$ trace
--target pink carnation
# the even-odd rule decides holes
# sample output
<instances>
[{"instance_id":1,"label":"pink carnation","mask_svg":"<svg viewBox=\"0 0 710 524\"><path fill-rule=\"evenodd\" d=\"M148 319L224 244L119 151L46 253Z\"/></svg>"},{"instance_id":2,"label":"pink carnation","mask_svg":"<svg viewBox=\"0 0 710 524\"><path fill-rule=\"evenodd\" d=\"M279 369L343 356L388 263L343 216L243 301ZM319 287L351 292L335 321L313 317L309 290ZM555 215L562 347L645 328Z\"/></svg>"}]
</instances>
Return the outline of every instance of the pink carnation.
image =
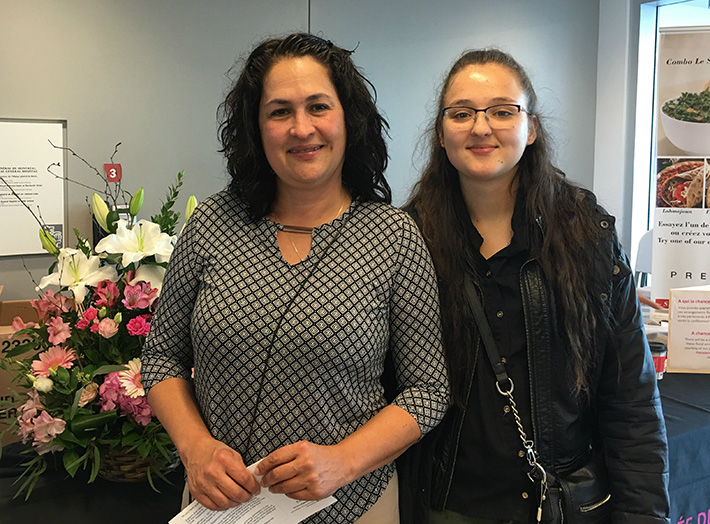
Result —
<instances>
[{"instance_id":1,"label":"pink carnation","mask_svg":"<svg viewBox=\"0 0 710 524\"><path fill-rule=\"evenodd\" d=\"M97 285L93 299L96 306L100 308L105 306L111 308L115 306L120 295L120 292L116 283L109 280L104 280Z\"/></svg>"},{"instance_id":2,"label":"pink carnation","mask_svg":"<svg viewBox=\"0 0 710 524\"><path fill-rule=\"evenodd\" d=\"M62 367L68 369L73 366L73 361L77 359L75 352L70 349L66 349L58 346L54 346L39 354L39 360L33 361L31 366L33 375L39 377L50 377L50 371Z\"/></svg>"},{"instance_id":3,"label":"pink carnation","mask_svg":"<svg viewBox=\"0 0 710 524\"><path fill-rule=\"evenodd\" d=\"M78 405L79 407L83 407L96 398L98 393L99 386L95 382L91 382L86 385L82 391Z\"/></svg>"},{"instance_id":4,"label":"pink carnation","mask_svg":"<svg viewBox=\"0 0 710 524\"><path fill-rule=\"evenodd\" d=\"M90 308L87 308L82 316L82 318L86 319L91 322L91 321L95 320L98 316L98 311L97 309L93 307L88 307Z\"/></svg>"},{"instance_id":5,"label":"pink carnation","mask_svg":"<svg viewBox=\"0 0 710 524\"><path fill-rule=\"evenodd\" d=\"M78 329L86 330L86 328L90 326L93 321L97 318L98 314L98 310L93 307L88 307L84 312L81 318L75 325Z\"/></svg>"},{"instance_id":6,"label":"pink carnation","mask_svg":"<svg viewBox=\"0 0 710 524\"><path fill-rule=\"evenodd\" d=\"M71 330L70 325L65 323L61 317L57 316L50 321L47 330L49 337L49 342L56 346L65 342L71 335Z\"/></svg>"},{"instance_id":7,"label":"pink carnation","mask_svg":"<svg viewBox=\"0 0 710 524\"><path fill-rule=\"evenodd\" d=\"M124 294L125 298L122 301L123 305L129 310L136 309L145 309L149 307L155 298L158 292L158 288L151 289L148 283L143 282L133 286L127 285L124 290Z\"/></svg>"},{"instance_id":8,"label":"pink carnation","mask_svg":"<svg viewBox=\"0 0 710 524\"><path fill-rule=\"evenodd\" d=\"M118 324L113 319L107 318L103 318L98 324L97 332L104 338L108 339L114 336L118 331ZM93 325L91 331L94 332Z\"/></svg>"},{"instance_id":9,"label":"pink carnation","mask_svg":"<svg viewBox=\"0 0 710 524\"><path fill-rule=\"evenodd\" d=\"M127 327L128 333L132 336L144 336L148 334L150 329L150 322L146 321L145 317L142 315L132 319L127 323Z\"/></svg>"}]
</instances>

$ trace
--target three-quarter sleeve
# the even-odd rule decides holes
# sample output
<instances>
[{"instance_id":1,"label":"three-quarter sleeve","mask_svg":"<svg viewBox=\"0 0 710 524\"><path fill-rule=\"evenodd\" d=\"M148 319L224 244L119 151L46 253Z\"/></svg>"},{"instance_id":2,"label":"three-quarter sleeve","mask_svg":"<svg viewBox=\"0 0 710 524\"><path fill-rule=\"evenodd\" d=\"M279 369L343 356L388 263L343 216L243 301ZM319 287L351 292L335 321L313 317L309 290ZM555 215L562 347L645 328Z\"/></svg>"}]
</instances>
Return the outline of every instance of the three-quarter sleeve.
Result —
<instances>
[{"instance_id":1,"label":"three-quarter sleeve","mask_svg":"<svg viewBox=\"0 0 710 524\"><path fill-rule=\"evenodd\" d=\"M198 206L178 240L170 260L165 276L156 313L151 323L151 329L143 348L141 358L141 373L143 386L147 393L152 386L165 379L177 377L189 379L193 365L193 357L190 330L193 309L201 281L201 267L198 242L199 232L203 210Z\"/></svg>"},{"instance_id":2,"label":"three-quarter sleeve","mask_svg":"<svg viewBox=\"0 0 710 524\"><path fill-rule=\"evenodd\" d=\"M390 348L392 352L398 391L393 403L409 412L419 424L423 436L440 422L449 406L450 398L448 377L442 341L438 293L435 273L429 253L418 229L410 217L404 215L401 232L398 258L396 262L398 269L394 277L390 308Z\"/></svg>"}]
</instances>

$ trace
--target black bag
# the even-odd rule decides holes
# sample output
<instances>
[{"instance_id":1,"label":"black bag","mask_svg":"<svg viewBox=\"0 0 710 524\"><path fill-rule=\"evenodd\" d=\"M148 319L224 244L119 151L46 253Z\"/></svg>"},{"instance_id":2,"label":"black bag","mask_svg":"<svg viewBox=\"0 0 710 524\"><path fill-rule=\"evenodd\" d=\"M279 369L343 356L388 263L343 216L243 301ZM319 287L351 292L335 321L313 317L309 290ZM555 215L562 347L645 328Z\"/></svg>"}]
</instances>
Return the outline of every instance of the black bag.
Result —
<instances>
[{"instance_id":1,"label":"black bag","mask_svg":"<svg viewBox=\"0 0 710 524\"><path fill-rule=\"evenodd\" d=\"M543 511L543 521L553 524L605 524L610 521L611 513L610 493L606 467L602 453L595 453L589 461L582 467L563 478L558 478L548 473L549 488Z\"/></svg>"}]
</instances>

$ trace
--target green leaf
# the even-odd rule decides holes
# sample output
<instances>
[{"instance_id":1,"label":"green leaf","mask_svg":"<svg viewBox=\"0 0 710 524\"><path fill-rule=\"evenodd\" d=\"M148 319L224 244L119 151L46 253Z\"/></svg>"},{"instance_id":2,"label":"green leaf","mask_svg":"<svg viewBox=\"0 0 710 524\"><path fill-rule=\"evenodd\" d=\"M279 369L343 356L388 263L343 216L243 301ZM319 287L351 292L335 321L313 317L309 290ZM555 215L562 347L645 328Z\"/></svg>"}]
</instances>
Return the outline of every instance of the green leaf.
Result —
<instances>
[{"instance_id":1,"label":"green leaf","mask_svg":"<svg viewBox=\"0 0 710 524\"><path fill-rule=\"evenodd\" d=\"M16 493L13 497L13 499L17 498L22 492L26 490L25 501L27 501L40 475L45 471L47 466L46 462L42 456L35 456L32 460L22 464L26 468L17 480L13 484L13 485L20 481L26 474L27 477L18 489Z\"/></svg>"},{"instance_id":2,"label":"green leaf","mask_svg":"<svg viewBox=\"0 0 710 524\"><path fill-rule=\"evenodd\" d=\"M114 421L118 415L118 411L108 411L108 412L86 415L78 415L70 422L71 429L75 434L78 433L80 434L86 431L93 430L104 426Z\"/></svg>"},{"instance_id":3,"label":"green leaf","mask_svg":"<svg viewBox=\"0 0 710 524\"><path fill-rule=\"evenodd\" d=\"M65 385L63 385L59 382L55 382L54 384L53 391L66 395L70 396L74 393L74 389Z\"/></svg>"},{"instance_id":4,"label":"green leaf","mask_svg":"<svg viewBox=\"0 0 710 524\"><path fill-rule=\"evenodd\" d=\"M82 462L86 460L86 455L80 457L76 451L70 450L65 450L63 457L63 461L64 467L67 472L73 478Z\"/></svg>"},{"instance_id":5,"label":"green leaf","mask_svg":"<svg viewBox=\"0 0 710 524\"><path fill-rule=\"evenodd\" d=\"M121 443L124 447L128 447L134 445L137 441L141 439L141 436L135 433L132 433L125 436L121 439Z\"/></svg>"},{"instance_id":6,"label":"green leaf","mask_svg":"<svg viewBox=\"0 0 710 524\"><path fill-rule=\"evenodd\" d=\"M108 212L106 219L107 227L110 233L116 233L117 229L117 222L119 219L119 215L117 210L113 209Z\"/></svg>"},{"instance_id":7,"label":"green leaf","mask_svg":"<svg viewBox=\"0 0 710 524\"><path fill-rule=\"evenodd\" d=\"M137 449L139 453L142 458L146 458L149 454L151 449L151 443L147 441L143 441L138 445Z\"/></svg>"},{"instance_id":8,"label":"green leaf","mask_svg":"<svg viewBox=\"0 0 710 524\"><path fill-rule=\"evenodd\" d=\"M19 345L11 349L6 353L4 358L14 358L20 355L24 354L37 348L40 344L40 340L34 340L34 341Z\"/></svg>"},{"instance_id":9,"label":"green leaf","mask_svg":"<svg viewBox=\"0 0 710 524\"><path fill-rule=\"evenodd\" d=\"M107 374L113 372L121 371L129 369L126 365L104 365L95 370L90 376L93 378L98 375L102 375Z\"/></svg>"},{"instance_id":10,"label":"green leaf","mask_svg":"<svg viewBox=\"0 0 710 524\"><path fill-rule=\"evenodd\" d=\"M85 449L90 439L91 441L91 436L84 436L81 438L79 438L72 432L70 427L67 427L62 433L55 438L55 440L58 445L62 445L66 448L69 447L68 444L76 444Z\"/></svg>"},{"instance_id":11,"label":"green leaf","mask_svg":"<svg viewBox=\"0 0 710 524\"><path fill-rule=\"evenodd\" d=\"M153 481L151 473L153 468L149 467L147 471L147 479L149 484L153 491L160 493L160 492L156 487Z\"/></svg>"},{"instance_id":12,"label":"green leaf","mask_svg":"<svg viewBox=\"0 0 710 524\"><path fill-rule=\"evenodd\" d=\"M64 385L68 385L68 384L70 380L70 376L69 372L66 368L59 366L56 371L56 380L58 380L60 384Z\"/></svg>"},{"instance_id":13,"label":"green leaf","mask_svg":"<svg viewBox=\"0 0 710 524\"><path fill-rule=\"evenodd\" d=\"M101 453L99 447L93 446L93 460L92 467L89 479L89 483L93 482L96 478L100 467L101 461Z\"/></svg>"},{"instance_id":14,"label":"green leaf","mask_svg":"<svg viewBox=\"0 0 710 524\"><path fill-rule=\"evenodd\" d=\"M168 188L167 199L158 214L151 217L151 221L159 225L162 232L172 235L174 234L174 230L180 214L170 210L179 196L179 191L183 184L182 179L184 175L182 171L178 173L176 183Z\"/></svg>"},{"instance_id":15,"label":"green leaf","mask_svg":"<svg viewBox=\"0 0 710 524\"><path fill-rule=\"evenodd\" d=\"M84 390L85 385L77 391L74 397L70 410L70 419L74 419L75 416L78 409L78 405L81 397L81 395Z\"/></svg>"}]
</instances>

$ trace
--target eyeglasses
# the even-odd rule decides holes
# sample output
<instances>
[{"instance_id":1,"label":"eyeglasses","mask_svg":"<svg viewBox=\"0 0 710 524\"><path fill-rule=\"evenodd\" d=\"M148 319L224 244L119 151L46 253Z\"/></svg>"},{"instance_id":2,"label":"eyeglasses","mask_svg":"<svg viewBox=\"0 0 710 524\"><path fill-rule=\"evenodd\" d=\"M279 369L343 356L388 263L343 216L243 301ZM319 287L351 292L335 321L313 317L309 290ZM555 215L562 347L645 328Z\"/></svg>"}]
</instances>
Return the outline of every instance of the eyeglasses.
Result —
<instances>
[{"instance_id":1,"label":"eyeglasses","mask_svg":"<svg viewBox=\"0 0 710 524\"><path fill-rule=\"evenodd\" d=\"M520 112L529 112L519 104L498 104L482 109L478 109L465 106L450 106L443 109L442 111L445 121L454 125L464 127L472 126L476 120L479 112L483 112L487 122L491 129L504 129L513 127L520 121Z\"/></svg>"}]
</instances>

